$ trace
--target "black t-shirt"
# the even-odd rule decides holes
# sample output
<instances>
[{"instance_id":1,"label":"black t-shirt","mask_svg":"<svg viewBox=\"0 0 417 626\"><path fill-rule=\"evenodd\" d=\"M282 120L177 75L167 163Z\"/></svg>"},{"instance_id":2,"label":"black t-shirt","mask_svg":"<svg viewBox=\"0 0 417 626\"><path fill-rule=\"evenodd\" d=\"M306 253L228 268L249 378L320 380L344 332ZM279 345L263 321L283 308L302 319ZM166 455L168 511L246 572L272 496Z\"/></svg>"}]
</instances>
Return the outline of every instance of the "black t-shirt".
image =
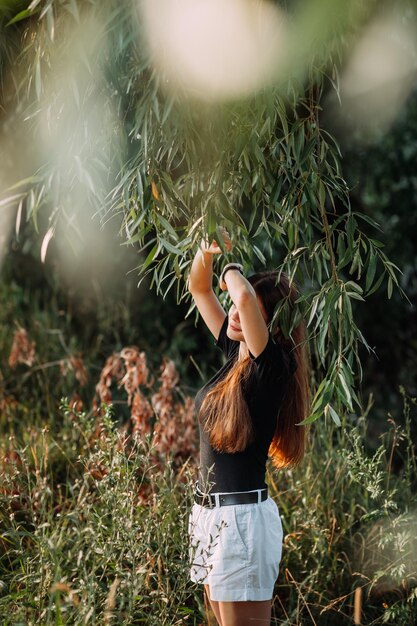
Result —
<instances>
[{"instance_id":1,"label":"black t-shirt","mask_svg":"<svg viewBox=\"0 0 417 626\"><path fill-rule=\"evenodd\" d=\"M280 344L274 341L270 332L268 341L262 353L255 357L249 352L250 357L256 365L248 383L244 395L254 427L255 438L244 451L234 453L218 452L211 447L208 436L202 425L199 421L200 441L200 463L199 484L204 492L231 492L258 489L266 487L265 476L268 451L275 429L278 412L288 387L289 380L296 368L296 362L292 354L286 352ZM232 340L227 336L228 317L226 315L216 345L221 348L226 357L226 361L220 369L198 392L195 398L195 406L198 415L204 396L219 380L225 376L238 357L240 342Z\"/></svg>"}]
</instances>

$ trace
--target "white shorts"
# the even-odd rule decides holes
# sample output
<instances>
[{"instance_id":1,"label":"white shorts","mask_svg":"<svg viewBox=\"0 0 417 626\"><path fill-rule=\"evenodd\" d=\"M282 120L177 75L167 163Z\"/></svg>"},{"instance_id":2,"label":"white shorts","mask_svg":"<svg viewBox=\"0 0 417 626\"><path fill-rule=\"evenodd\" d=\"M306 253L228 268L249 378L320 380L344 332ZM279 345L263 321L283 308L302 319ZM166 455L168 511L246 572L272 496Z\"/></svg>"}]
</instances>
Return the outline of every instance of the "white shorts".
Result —
<instances>
[{"instance_id":1,"label":"white shorts","mask_svg":"<svg viewBox=\"0 0 417 626\"><path fill-rule=\"evenodd\" d=\"M210 508L194 503L189 518L189 550L191 570L190 577L193 582L208 584L210 588L210 597L215 601L260 601L272 599L274 586L279 570L279 565L281 558L283 533L278 507L270 495L265 501L258 503L232 505Z\"/></svg>"}]
</instances>

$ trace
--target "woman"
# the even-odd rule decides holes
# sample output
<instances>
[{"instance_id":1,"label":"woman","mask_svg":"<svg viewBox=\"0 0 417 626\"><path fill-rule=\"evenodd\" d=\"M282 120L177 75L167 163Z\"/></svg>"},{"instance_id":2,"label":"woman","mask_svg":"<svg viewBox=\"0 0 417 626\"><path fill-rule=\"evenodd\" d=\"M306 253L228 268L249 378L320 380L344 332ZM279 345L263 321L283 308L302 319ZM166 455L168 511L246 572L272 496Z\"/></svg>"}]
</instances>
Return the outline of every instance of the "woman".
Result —
<instances>
[{"instance_id":1,"label":"woman","mask_svg":"<svg viewBox=\"0 0 417 626\"><path fill-rule=\"evenodd\" d=\"M265 272L245 278L239 264L229 264L224 267L220 280L220 288L228 292L233 303L227 315L212 289L213 255L223 252L218 244L203 241L191 267L188 288L203 319L226 356L226 363L198 393L195 400L200 430L200 467L194 502L189 521L191 569L191 579L195 582L202 582L219 626L244 626L255 623L270 624L273 589L278 573L282 544L282 526L277 506L268 493L265 481L266 464L268 453L277 468L299 463L304 453L305 427L296 425L306 417L309 399L308 366L304 350L304 324L300 324L292 333L292 341L286 341L277 326L272 334L268 327L278 303L285 297L293 305L298 294L283 273L277 285L277 273ZM230 251L232 246L229 235L223 231L226 249Z\"/></svg>"}]
</instances>

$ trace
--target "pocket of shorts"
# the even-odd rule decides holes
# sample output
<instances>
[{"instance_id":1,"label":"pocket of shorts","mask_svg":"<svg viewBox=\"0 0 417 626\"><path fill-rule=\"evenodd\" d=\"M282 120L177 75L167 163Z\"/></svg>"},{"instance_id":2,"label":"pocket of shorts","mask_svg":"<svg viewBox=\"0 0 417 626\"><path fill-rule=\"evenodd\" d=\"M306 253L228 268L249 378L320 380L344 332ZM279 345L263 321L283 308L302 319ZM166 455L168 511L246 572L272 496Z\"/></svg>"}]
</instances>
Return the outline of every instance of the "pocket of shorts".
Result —
<instances>
[{"instance_id":1,"label":"pocket of shorts","mask_svg":"<svg viewBox=\"0 0 417 626\"><path fill-rule=\"evenodd\" d=\"M233 506L233 513L232 517L234 529L237 537L244 551L247 552L248 548L247 536L247 527L248 519L247 515L241 516L242 512L241 511L237 511L235 506Z\"/></svg>"}]
</instances>

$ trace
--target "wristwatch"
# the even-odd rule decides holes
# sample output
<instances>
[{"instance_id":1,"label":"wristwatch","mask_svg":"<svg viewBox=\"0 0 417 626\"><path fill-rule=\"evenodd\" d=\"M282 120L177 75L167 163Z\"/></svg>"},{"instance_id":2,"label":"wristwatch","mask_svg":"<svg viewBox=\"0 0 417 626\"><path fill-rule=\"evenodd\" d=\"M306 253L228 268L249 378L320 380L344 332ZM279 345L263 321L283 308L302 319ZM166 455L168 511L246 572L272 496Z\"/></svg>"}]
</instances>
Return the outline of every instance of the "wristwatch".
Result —
<instances>
[{"instance_id":1,"label":"wristwatch","mask_svg":"<svg viewBox=\"0 0 417 626\"><path fill-rule=\"evenodd\" d=\"M231 269L235 269L238 270L243 276L243 265L236 263L230 263L225 265L221 274L220 278L220 282L225 282L224 278L227 271Z\"/></svg>"}]
</instances>

